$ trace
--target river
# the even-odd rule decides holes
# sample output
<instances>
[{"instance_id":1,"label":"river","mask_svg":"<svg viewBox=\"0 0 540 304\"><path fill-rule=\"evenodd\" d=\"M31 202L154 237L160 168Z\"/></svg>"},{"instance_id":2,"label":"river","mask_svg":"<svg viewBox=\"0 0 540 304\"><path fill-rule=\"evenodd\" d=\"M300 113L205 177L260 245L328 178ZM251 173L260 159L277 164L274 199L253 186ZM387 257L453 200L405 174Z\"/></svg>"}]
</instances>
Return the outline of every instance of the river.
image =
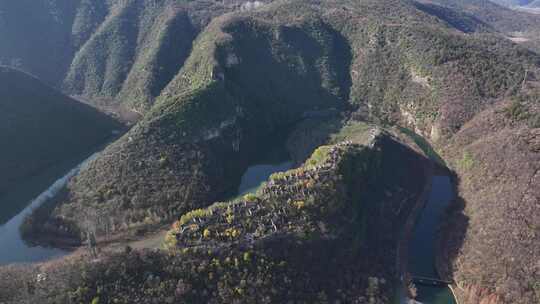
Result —
<instances>
[{"instance_id":1,"label":"river","mask_svg":"<svg viewBox=\"0 0 540 304\"><path fill-rule=\"evenodd\" d=\"M73 160L67 161L52 167L45 171L28 179L17 187L13 189L6 195L1 198L0 211L1 214L8 214L14 210L18 212L16 215L5 219L0 226L0 265L12 263L43 261L64 255L68 252L55 248L48 248L40 246L33 246L25 242L21 237L19 229L26 216L30 214L33 210L57 194L69 181L72 177L76 175L84 164L94 158L96 154L94 154L81 163L77 165L78 160Z\"/></svg>"},{"instance_id":2,"label":"river","mask_svg":"<svg viewBox=\"0 0 540 304\"><path fill-rule=\"evenodd\" d=\"M415 226L412 238L409 244L408 261L408 271L414 277L426 277L436 279L440 279L435 266L437 232L440 226L440 221L446 209L454 198L454 192L450 177L446 176L434 176L432 179L432 184L428 200ZM416 286L418 295L416 301L427 304L452 304L456 303L450 288L445 286L437 287L424 285L417 283ZM406 303L407 299L402 295L401 303Z\"/></svg>"}]
</instances>

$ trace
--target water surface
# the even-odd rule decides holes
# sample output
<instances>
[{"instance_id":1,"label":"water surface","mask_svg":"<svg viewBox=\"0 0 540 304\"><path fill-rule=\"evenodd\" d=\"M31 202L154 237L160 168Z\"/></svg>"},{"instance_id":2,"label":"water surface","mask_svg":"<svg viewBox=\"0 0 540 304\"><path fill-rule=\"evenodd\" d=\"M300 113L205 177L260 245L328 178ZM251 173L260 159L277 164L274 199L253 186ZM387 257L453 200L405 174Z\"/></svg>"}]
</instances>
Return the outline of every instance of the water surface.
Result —
<instances>
[{"instance_id":1,"label":"water surface","mask_svg":"<svg viewBox=\"0 0 540 304\"><path fill-rule=\"evenodd\" d=\"M267 181L271 174L278 172L284 172L294 167L293 164L288 153L284 147L278 147L273 149L272 149L263 154L261 158L249 167L247 169L243 175L237 192L239 196L249 193L253 193L260 187L263 182Z\"/></svg>"},{"instance_id":2,"label":"water surface","mask_svg":"<svg viewBox=\"0 0 540 304\"><path fill-rule=\"evenodd\" d=\"M412 239L409 245L409 251L408 270L414 276L418 276L439 279L435 266L437 232L446 209L454 197L453 189L451 181L448 176L434 176L432 180L432 185L429 197L425 207L416 223ZM448 287L435 287L416 284L418 293L417 302L428 304L454 304L455 302L452 293Z\"/></svg>"},{"instance_id":3,"label":"water surface","mask_svg":"<svg viewBox=\"0 0 540 304\"><path fill-rule=\"evenodd\" d=\"M11 217L4 220L0 226L0 265L22 262L35 262L42 261L66 254L66 251L55 248L48 248L40 246L34 246L27 243L22 239L19 228L27 215L28 215L36 208L59 193L72 177L76 175L84 164L95 156L95 154L79 165L74 161L67 161L56 166L52 167L38 175L33 176L1 198L0 213L5 217L22 206L23 209ZM58 176L62 176L55 181Z\"/></svg>"},{"instance_id":4,"label":"water surface","mask_svg":"<svg viewBox=\"0 0 540 304\"><path fill-rule=\"evenodd\" d=\"M263 182L267 181L271 174L278 172L283 172L288 170L292 168L293 163L289 161L275 164L264 164L254 165L248 168L242 177L240 185L238 189L238 194L241 195L254 192L260 187Z\"/></svg>"}]
</instances>

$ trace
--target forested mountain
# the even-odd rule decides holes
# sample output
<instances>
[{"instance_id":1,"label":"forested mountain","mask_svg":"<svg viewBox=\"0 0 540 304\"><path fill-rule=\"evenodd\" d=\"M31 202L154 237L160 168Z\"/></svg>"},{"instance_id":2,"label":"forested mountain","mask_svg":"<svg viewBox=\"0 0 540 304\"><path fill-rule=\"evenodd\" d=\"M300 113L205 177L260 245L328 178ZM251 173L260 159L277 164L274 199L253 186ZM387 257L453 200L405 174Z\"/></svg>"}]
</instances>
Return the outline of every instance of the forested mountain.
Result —
<instances>
[{"instance_id":1,"label":"forested mountain","mask_svg":"<svg viewBox=\"0 0 540 304\"><path fill-rule=\"evenodd\" d=\"M0 302L167 303L183 302L198 303L389 303L399 275L396 246L435 163L454 172L458 198L447 213L441 230L438 269L445 277L456 281L460 303L533 303L540 298L539 223L540 171L540 60L532 34L540 29L538 16L514 11L487 1L444 0L430 1L384 0L284 0L269 2L209 1L78 1L21 1L0 6L0 36L14 43L0 46L0 58L33 73L68 93L107 103L120 103L143 114L141 119L127 134L112 144L70 183L60 203L32 225L35 232L84 240L91 229L100 242L170 226L165 250L152 252L130 250L91 261L76 259L47 266L54 288L39 286L29 294L16 287L41 269L0 271L0 276L18 278L11 281L0 279L0 288L11 291ZM293 142L289 148L300 168L273 176L258 193L220 204L235 187L252 158L282 138ZM23 23L42 24L50 38L41 50L31 48L21 34L40 37L40 29ZM14 10L28 10L28 21L14 19ZM311 119L324 111L338 112L338 117ZM517 31L523 34L528 43L516 44ZM53 56L51 62L42 60L34 51Z\"/></svg>"},{"instance_id":2,"label":"forested mountain","mask_svg":"<svg viewBox=\"0 0 540 304\"><path fill-rule=\"evenodd\" d=\"M131 0L95 0L52 0L3 1L0 5L0 39L11 42L0 45L0 62L26 71L71 95L82 95L101 104L110 104L115 100L127 103L126 107L141 111L147 110L156 96L178 72L189 54L192 42L196 36L212 18L235 9L241 9L244 1L236 0L217 1Z\"/></svg>"}]
</instances>

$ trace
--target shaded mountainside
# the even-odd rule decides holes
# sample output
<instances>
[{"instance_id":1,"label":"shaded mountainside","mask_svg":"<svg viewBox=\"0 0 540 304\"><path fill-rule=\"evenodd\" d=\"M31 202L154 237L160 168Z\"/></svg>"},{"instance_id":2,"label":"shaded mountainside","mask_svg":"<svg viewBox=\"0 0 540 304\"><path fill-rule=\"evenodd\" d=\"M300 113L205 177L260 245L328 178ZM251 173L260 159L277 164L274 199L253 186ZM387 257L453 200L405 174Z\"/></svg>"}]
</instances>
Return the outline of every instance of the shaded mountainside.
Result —
<instances>
[{"instance_id":1,"label":"shaded mountainside","mask_svg":"<svg viewBox=\"0 0 540 304\"><path fill-rule=\"evenodd\" d=\"M0 36L3 41L10 41L0 45L0 64L13 66L35 75L51 86L60 82L69 66L69 62L66 58L71 57L74 51L74 47L70 41L70 36L72 32L71 24L75 23L76 8L78 1L61 0L55 1L41 1L24 0L20 1L3 1L0 5ZM84 24L84 29L91 31L97 21L89 20ZM84 31L81 27L81 41L85 35ZM79 36L76 30L73 36ZM43 60L44 56L48 60Z\"/></svg>"},{"instance_id":2,"label":"shaded mountainside","mask_svg":"<svg viewBox=\"0 0 540 304\"><path fill-rule=\"evenodd\" d=\"M121 129L121 125L90 107L74 100L49 87L33 77L22 72L5 67L0 67L0 141L2 148L0 154L0 197L11 187L46 168L68 159L77 158L111 138L113 129Z\"/></svg>"},{"instance_id":3,"label":"shaded mountainside","mask_svg":"<svg viewBox=\"0 0 540 304\"><path fill-rule=\"evenodd\" d=\"M61 0L23 1L5 1L0 6L0 39L11 42L0 46L0 63L11 65L29 72L72 95L80 95L101 105L110 105L115 99L138 112L144 112L149 108L154 99L172 78L176 75L189 54L194 38L212 18L233 10L240 10L244 1L229 0L225 1L207 1L163 0L155 1L133 0L125 1L85 0L69 1ZM42 61L43 55L51 59ZM17 18L22 14L26 18Z\"/></svg>"},{"instance_id":4,"label":"shaded mountainside","mask_svg":"<svg viewBox=\"0 0 540 304\"><path fill-rule=\"evenodd\" d=\"M275 174L260 191L231 202L217 203L206 209L195 210L182 216L173 226L167 237L167 251L125 252L102 257L94 261L74 261L40 267L15 267L1 271L0 276L11 275L11 279L0 279L1 287L8 292L1 300L22 303L38 302L71 303L75 302L124 303L153 300L162 303L188 302L193 303L281 303L292 301L299 303L324 303L339 301L346 303L388 303L393 294L396 256L395 247L400 231L426 180L424 173L425 159L387 134L374 132L365 146L350 142L320 147L303 166L288 172ZM35 284L29 294L12 287L35 276L36 272L47 272L47 285Z\"/></svg>"},{"instance_id":5,"label":"shaded mountainside","mask_svg":"<svg viewBox=\"0 0 540 304\"><path fill-rule=\"evenodd\" d=\"M502 5L511 7L516 6L523 6L528 5L533 2L535 1L533 0L493 0L491 1Z\"/></svg>"}]
</instances>

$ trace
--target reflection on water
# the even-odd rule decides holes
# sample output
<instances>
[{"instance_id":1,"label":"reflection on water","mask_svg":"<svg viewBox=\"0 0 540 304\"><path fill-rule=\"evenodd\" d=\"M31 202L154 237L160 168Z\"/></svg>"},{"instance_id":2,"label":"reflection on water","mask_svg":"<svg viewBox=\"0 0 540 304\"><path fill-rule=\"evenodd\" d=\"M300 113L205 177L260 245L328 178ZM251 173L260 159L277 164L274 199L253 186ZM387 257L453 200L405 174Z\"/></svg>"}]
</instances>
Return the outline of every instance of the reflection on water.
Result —
<instances>
[{"instance_id":1,"label":"reflection on water","mask_svg":"<svg viewBox=\"0 0 540 304\"><path fill-rule=\"evenodd\" d=\"M241 195L256 191L262 183L268 179L270 175L276 172L281 172L286 171L292 168L293 163L289 161L285 162L276 164L267 164L255 165L248 168L242 177L241 183L238 189L238 194Z\"/></svg>"},{"instance_id":2,"label":"reflection on water","mask_svg":"<svg viewBox=\"0 0 540 304\"><path fill-rule=\"evenodd\" d=\"M38 246L31 246L25 243L21 238L19 228L26 216L30 214L33 210L57 194L67 184L70 179L78 173L81 167L95 156L94 154L84 162L71 170L47 189L32 200L27 199L27 196L34 191L36 187L42 184L44 180L50 180L50 175L63 167L56 167L40 176L34 177L30 182L11 192L9 196L3 197L2 208L12 208L11 205L20 205L22 200L29 202L23 210L0 226L0 265L19 262L32 262L41 261L66 254L63 250ZM25 185L28 191L22 191Z\"/></svg>"},{"instance_id":3,"label":"reflection on water","mask_svg":"<svg viewBox=\"0 0 540 304\"><path fill-rule=\"evenodd\" d=\"M451 304L455 303L452 293L448 287L439 287L425 286L417 285L418 295L417 299L415 299L421 303L430 304Z\"/></svg>"},{"instance_id":4,"label":"reflection on water","mask_svg":"<svg viewBox=\"0 0 540 304\"><path fill-rule=\"evenodd\" d=\"M278 172L283 172L293 168L293 164L288 153L284 147L278 147L268 151L254 164L248 168L242 176L240 185L237 192L239 196L255 192L260 187L263 182L267 181L271 174Z\"/></svg>"},{"instance_id":5,"label":"reflection on water","mask_svg":"<svg viewBox=\"0 0 540 304\"><path fill-rule=\"evenodd\" d=\"M438 279L439 277L435 268L436 244L437 231L441 218L444 214L445 210L454 197L451 181L448 176L434 176L432 182L432 187L428 201L415 227L413 237L409 245L409 255L408 268L410 273L414 276L420 276ZM451 304L455 303L452 293L448 287L435 287L416 284L418 293L417 302L429 304Z\"/></svg>"},{"instance_id":6,"label":"reflection on water","mask_svg":"<svg viewBox=\"0 0 540 304\"><path fill-rule=\"evenodd\" d=\"M95 156L95 154L80 165L73 161L67 161L63 164L59 165L29 179L5 196L0 197L0 265L21 262L37 262L64 255L66 252L60 249L31 246L22 240L19 228L24 219L34 209L55 195L79 172L81 167ZM272 173L289 170L293 165L284 147L270 150L260 158L257 162L247 169L241 180L238 190L239 195L255 191ZM54 179L63 174L65 175L54 183Z\"/></svg>"}]
</instances>

